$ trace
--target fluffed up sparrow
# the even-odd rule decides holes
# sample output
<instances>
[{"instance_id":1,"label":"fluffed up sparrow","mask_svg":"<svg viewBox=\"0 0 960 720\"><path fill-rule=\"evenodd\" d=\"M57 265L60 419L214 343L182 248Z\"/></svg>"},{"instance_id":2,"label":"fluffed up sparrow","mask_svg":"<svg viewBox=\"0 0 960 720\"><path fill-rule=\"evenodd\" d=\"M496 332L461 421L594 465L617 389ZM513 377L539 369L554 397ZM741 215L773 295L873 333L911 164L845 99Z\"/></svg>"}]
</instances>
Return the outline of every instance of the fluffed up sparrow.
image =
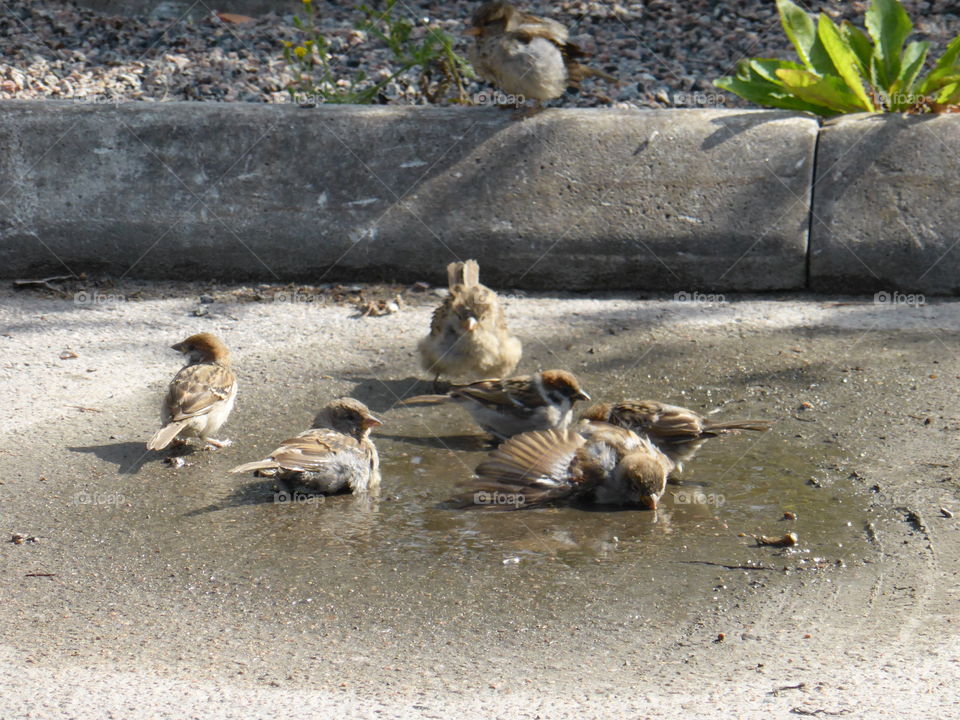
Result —
<instances>
[{"instance_id":1,"label":"fluffed up sparrow","mask_svg":"<svg viewBox=\"0 0 960 720\"><path fill-rule=\"evenodd\" d=\"M617 403L599 403L582 412L581 419L589 421L601 421L629 429L641 435L645 435L682 470L683 463L690 460L707 439L730 434L735 434L742 430L763 432L770 428L771 422L763 420L714 421L688 409L651 400L628 400Z\"/></svg>"},{"instance_id":2,"label":"fluffed up sparrow","mask_svg":"<svg viewBox=\"0 0 960 720\"><path fill-rule=\"evenodd\" d=\"M149 450L161 450L173 442L183 443L188 437L198 437L209 446L222 447L230 444L229 440L217 440L211 437L226 421L233 408L237 392L236 377L230 366L230 352L223 342L210 333L200 333L172 346L173 349L186 355L188 364L179 371L170 384L161 406L161 419L163 426L146 445Z\"/></svg>"},{"instance_id":3,"label":"fluffed up sparrow","mask_svg":"<svg viewBox=\"0 0 960 720\"><path fill-rule=\"evenodd\" d=\"M430 333L420 341L418 347L423 368L435 375L434 382L442 375L457 378L503 377L513 371L520 360L522 350L521 341L509 334L504 313L496 292L479 283L479 264L474 260L450 263L447 267L449 294L433 314Z\"/></svg>"},{"instance_id":4,"label":"fluffed up sparrow","mask_svg":"<svg viewBox=\"0 0 960 720\"><path fill-rule=\"evenodd\" d=\"M562 500L610 505L634 505L655 510L666 487L667 476L675 469L672 461L647 439L629 430L604 423L583 423L574 429L528 432L510 438L477 467L472 485L474 505L494 506L502 504L516 508L540 505Z\"/></svg>"},{"instance_id":5,"label":"fluffed up sparrow","mask_svg":"<svg viewBox=\"0 0 960 720\"><path fill-rule=\"evenodd\" d=\"M573 404L579 400L590 400L590 396L582 390L578 379L571 373L561 370L548 370L529 376L520 376L503 379L488 379L467 384L453 385L446 394L417 396L401 401L400 406L421 403L431 404L445 402L454 402L465 408L482 428L500 440L528 431L567 428L571 422Z\"/></svg>"},{"instance_id":6,"label":"fluffed up sparrow","mask_svg":"<svg viewBox=\"0 0 960 720\"><path fill-rule=\"evenodd\" d=\"M542 102L561 96L568 86L577 87L586 76L596 75L610 81L616 81L612 76L579 63L576 59L586 57L584 51L569 41L567 29L557 21L526 13L506 2L486 2L475 11L471 20L471 27L464 33L475 38L468 52L471 63L481 78L516 98L518 106L528 98L535 100L538 108Z\"/></svg>"},{"instance_id":7,"label":"fluffed up sparrow","mask_svg":"<svg viewBox=\"0 0 960 720\"><path fill-rule=\"evenodd\" d=\"M259 470L273 471L292 490L298 492L332 494L348 491L354 493L376 492L380 485L379 457L375 446L369 436L371 429L382 424L363 403L352 398L346 397L331 402L318 413L311 428L283 442L263 460L243 464L231 469L231 474Z\"/></svg>"}]
</instances>

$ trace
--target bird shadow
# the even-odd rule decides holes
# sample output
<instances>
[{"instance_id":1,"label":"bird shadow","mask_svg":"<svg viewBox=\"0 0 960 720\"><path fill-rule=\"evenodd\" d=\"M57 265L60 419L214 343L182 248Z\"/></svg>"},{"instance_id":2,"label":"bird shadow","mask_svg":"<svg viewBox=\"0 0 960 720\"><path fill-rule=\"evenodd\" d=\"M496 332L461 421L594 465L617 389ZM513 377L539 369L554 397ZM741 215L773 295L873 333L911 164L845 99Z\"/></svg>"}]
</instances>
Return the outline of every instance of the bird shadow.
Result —
<instances>
[{"instance_id":1,"label":"bird shadow","mask_svg":"<svg viewBox=\"0 0 960 720\"><path fill-rule=\"evenodd\" d=\"M67 447L69 451L88 454L94 454L98 459L116 465L118 474L136 474L147 464L168 457L192 455L197 449L188 445L176 448L171 452L164 453L155 451L147 450L144 442L136 442L128 441L101 445Z\"/></svg>"},{"instance_id":2,"label":"bird shadow","mask_svg":"<svg viewBox=\"0 0 960 720\"><path fill-rule=\"evenodd\" d=\"M442 450L479 451L494 449L497 445L490 436L480 435L453 435L445 436L433 435L417 436L377 433L375 437L405 443Z\"/></svg>"},{"instance_id":3,"label":"bird shadow","mask_svg":"<svg viewBox=\"0 0 960 720\"><path fill-rule=\"evenodd\" d=\"M278 494L285 489L277 480L270 478L263 478L239 487L220 501L185 513L183 517L194 517L213 512L244 506L266 504L272 504L278 501Z\"/></svg>"},{"instance_id":4,"label":"bird shadow","mask_svg":"<svg viewBox=\"0 0 960 720\"><path fill-rule=\"evenodd\" d=\"M363 402L374 412L384 412L392 409L403 399L417 395L432 394L445 391L445 387L435 387L432 381L410 376L406 378L396 379L373 377L353 377L349 380L356 383L350 393L351 396Z\"/></svg>"}]
</instances>

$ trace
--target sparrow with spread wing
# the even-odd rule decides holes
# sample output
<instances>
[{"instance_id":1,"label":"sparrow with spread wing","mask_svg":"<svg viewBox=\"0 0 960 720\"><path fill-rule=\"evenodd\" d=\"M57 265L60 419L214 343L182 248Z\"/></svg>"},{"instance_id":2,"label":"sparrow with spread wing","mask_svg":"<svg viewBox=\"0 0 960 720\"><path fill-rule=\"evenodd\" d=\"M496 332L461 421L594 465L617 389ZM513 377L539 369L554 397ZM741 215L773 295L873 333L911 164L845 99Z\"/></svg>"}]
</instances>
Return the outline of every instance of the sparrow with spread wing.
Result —
<instances>
[{"instance_id":1,"label":"sparrow with spread wing","mask_svg":"<svg viewBox=\"0 0 960 720\"><path fill-rule=\"evenodd\" d=\"M363 403L352 398L341 398L330 403L319 412L311 428L283 442L263 460L242 464L229 471L235 474L257 470L274 474L294 492L330 494L345 492L359 493L375 492L380 486L379 456L375 446L369 436L371 429L382 424Z\"/></svg>"},{"instance_id":2,"label":"sparrow with spread wing","mask_svg":"<svg viewBox=\"0 0 960 720\"><path fill-rule=\"evenodd\" d=\"M715 421L688 409L651 400L627 400L617 403L599 403L586 410L581 416L582 420L607 422L633 431L647 437L681 469L684 462L689 461L707 439L737 433L742 430L763 432L770 428L771 422L764 420Z\"/></svg>"},{"instance_id":3,"label":"sparrow with spread wing","mask_svg":"<svg viewBox=\"0 0 960 720\"><path fill-rule=\"evenodd\" d=\"M584 78L593 75L615 82L615 78L605 73L582 64L577 60L586 56L584 51L568 39L568 30L559 22L527 13L506 2L486 2L475 11L466 34L474 37L474 42L468 53L473 67L481 78L516 98L519 105L528 98L534 99L538 109L542 102L559 97L569 86L578 87Z\"/></svg>"},{"instance_id":4,"label":"sparrow with spread wing","mask_svg":"<svg viewBox=\"0 0 960 720\"><path fill-rule=\"evenodd\" d=\"M527 432L513 437L491 453L475 470L475 478L470 484L475 505L496 506L498 497L510 497L508 504L515 508L535 506L557 501L587 502L605 505L634 505L655 510L666 487L667 476L675 469L672 461L647 439L629 430L604 423L583 423L574 429Z\"/></svg>"},{"instance_id":5,"label":"sparrow with spread wing","mask_svg":"<svg viewBox=\"0 0 960 720\"><path fill-rule=\"evenodd\" d=\"M211 437L226 421L233 408L237 392L237 380L231 368L230 352L223 342L210 333L200 333L172 346L173 349L186 355L188 364L179 371L170 384L161 406L162 427L147 444L148 450L162 450L173 442L182 443L189 437L198 437L209 446L222 447L230 444L229 440L217 440Z\"/></svg>"},{"instance_id":6,"label":"sparrow with spread wing","mask_svg":"<svg viewBox=\"0 0 960 720\"><path fill-rule=\"evenodd\" d=\"M447 394L417 396L401 401L400 405L454 402L466 409L480 426L499 440L528 431L566 428L571 422L573 405L579 400L589 400L590 396L582 389L578 380L573 374L562 370L547 370L530 376L520 376L503 379L489 379L466 384L452 385Z\"/></svg>"},{"instance_id":7,"label":"sparrow with spread wing","mask_svg":"<svg viewBox=\"0 0 960 720\"><path fill-rule=\"evenodd\" d=\"M430 333L420 341L418 347L423 368L435 375L434 382L442 375L467 378L502 377L513 371L520 360L522 350L521 341L509 334L503 309L496 293L479 282L479 265L474 259L451 263L447 266L449 294L433 314Z\"/></svg>"}]
</instances>

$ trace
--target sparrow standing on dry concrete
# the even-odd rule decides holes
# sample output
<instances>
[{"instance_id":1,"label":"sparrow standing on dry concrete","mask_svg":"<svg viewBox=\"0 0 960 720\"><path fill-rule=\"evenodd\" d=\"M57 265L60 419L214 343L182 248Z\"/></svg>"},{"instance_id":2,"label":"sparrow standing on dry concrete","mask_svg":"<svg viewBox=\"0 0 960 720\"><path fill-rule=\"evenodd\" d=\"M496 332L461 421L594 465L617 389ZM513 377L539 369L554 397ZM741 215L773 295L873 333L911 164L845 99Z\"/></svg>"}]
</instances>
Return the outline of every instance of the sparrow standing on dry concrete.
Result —
<instances>
[{"instance_id":1,"label":"sparrow standing on dry concrete","mask_svg":"<svg viewBox=\"0 0 960 720\"><path fill-rule=\"evenodd\" d=\"M578 87L585 77L595 75L610 81L616 81L612 76L576 62L586 54L576 45L568 41L568 30L558 22L523 12L506 2L486 2L476 10L466 34L474 37L474 42L468 52L471 63L480 77L516 99L518 106L528 98L535 99L537 109L545 101L556 98L563 94L568 86Z\"/></svg>"},{"instance_id":2,"label":"sparrow standing on dry concrete","mask_svg":"<svg viewBox=\"0 0 960 720\"><path fill-rule=\"evenodd\" d=\"M655 510L666 487L667 476L674 470L674 463L646 438L626 429L603 423L584 422L575 429L528 432L510 438L475 469L475 480L471 484L473 504L494 507L500 505L516 508L533 506L561 500L589 502L605 505L634 505Z\"/></svg>"},{"instance_id":3,"label":"sparrow standing on dry concrete","mask_svg":"<svg viewBox=\"0 0 960 720\"><path fill-rule=\"evenodd\" d=\"M525 432L534 430L563 429L569 426L574 403L579 400L590 400L589 395L581 389L580 383L573 374L562 370L548 370L529 376L483 380L468 384L453 385L447 394L418 396L402 401L400 405L422 403L431 404L445 402L454 402L465 408L482 428L500 440Z\"/></svg>"},{"instance_id":4,"label":"sparrow standing on dry concrete","mask_svg":"<svg viewBox=\"0 0 960 720\"><path fill-rule=\"evenodd\" d=\"M237 392L237 380L230 366L230 352L223 342L210 333L200 333L189 337L171 348L186 355L189 363L180 370L171 382L161 407L161 420L164 425L147 444L148 450L161 450L173 442L181 444L189 437L198 437L209 446L222 447L229 445L229 440L217 440L211 437L226 421L233 408Z\"/></svg>"},{"instance_id":5,"label":"sparrow standing on dry concrete","mask_svg":"<svg viewBox=\"0 0 960 720\"><path fill-rule=\"evenodd\" d=\"M518 363L522 352L521 341L509 334L504 313L496 293L479 283L479 265L474 259L464 262L455 262L448 265L449 294L433 314L430 333L418 343L422 366L435 375L434 383L441 375L466 378L503 377L513 371Z\"/></svg>"},{"instance_id":6,"label":"sparrow standing on dry concrete","mask_svg":"<svg viewBox=\"0 0 960 720\"><path fill-rule=\"evenodd\" d=\"M581 416L581 420L606 422L629 429L648 438L676 464L678 470L682 470L683 463L690 460L707 439L737 433L742 430L763 432L770 428L771 422L763 420L749 420L716 422L691 410L650 400L628 400L618 403L599 403L586 410Z\"/></svg>"},{"instance_id":7,"label":"sparrow standing on dry concrete","mask_svg":"<svg viewBox=\"0 0 960 720\"><path fill-rule=\"evenodd\" d=\"M266 459L239 465L229 472L236 473L258 470L274 474L294 492L332 494L348 491L354 493L376 492L380 485L379 457L375 446L369 436L371 429L382 424L361 401L346 397L331 402L318 413L312 428L282 442Z\"/></svg>"}]
</instances>

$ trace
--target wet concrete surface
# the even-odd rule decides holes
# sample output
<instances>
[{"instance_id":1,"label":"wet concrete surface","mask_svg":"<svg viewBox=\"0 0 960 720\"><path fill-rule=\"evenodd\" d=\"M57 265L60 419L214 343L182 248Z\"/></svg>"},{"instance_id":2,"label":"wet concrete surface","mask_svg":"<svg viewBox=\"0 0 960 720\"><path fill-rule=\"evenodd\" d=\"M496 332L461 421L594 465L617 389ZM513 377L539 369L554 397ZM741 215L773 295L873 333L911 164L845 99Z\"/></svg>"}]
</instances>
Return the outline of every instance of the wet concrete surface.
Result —
<instances>
[{"instance_id":1,"label":"wet concrete surface","mask_svg":"<svg viewBox=\"0 0 960 720\"><path fill-rule=\"evenodd\" d=\"M335 690L396 717L420 715L411 697L448 711L476 694L511 717L539 711L559 717L590 697L609 711L708 716L722 689L745 717L798 709L860 710L870 687L917 669L912 654L944 658L931 678L932 687L957 670L955 633L937 631L957 621L955 526L938 508L958 508L956 433L960 426L951 398L959 373L960 320L953 302L887 309L856 299L838 303L809 298L731 298L725 303L696 304L660 299L510 298L511 324L526 344L522 372L559 366L574 371L595 399L656 398L724 418L773 419L772 431L709 441L665 495L659 512L551 508L501 512L463 511L447 503L486 452L482 437L461 409L393 407L399 399L428 389L416 367L415 340L427 329L432 301L424 300L395 315L367 319L340 305L214 302L204 318L191 315L197 298L187 293L92 308L21 293L1 298L3 395L13 412L2 427L0 504L5 530L38 540L0 546L0 605L10 678L30 689L33 669L141 673L149 678L201 682L246 692L269 687L304 694ZM382 459L383 490L377 498L343 496L291 502L266 478L230 475L231 466L266 455L278 441L308 426L319 404L344 393L366 401L387 423L375 436ZM235 443L225 450L187 452L185 468L170 468L142 445L156 427L159 396L180 364L167 345L201 329L220 333L233 348L241 386L236 411L222 432ZM796 548L758 547L747 534L776 535L797 532ZM795 681L805 685L792 696L764 694Z\"/></svg>"}]
</instances>

